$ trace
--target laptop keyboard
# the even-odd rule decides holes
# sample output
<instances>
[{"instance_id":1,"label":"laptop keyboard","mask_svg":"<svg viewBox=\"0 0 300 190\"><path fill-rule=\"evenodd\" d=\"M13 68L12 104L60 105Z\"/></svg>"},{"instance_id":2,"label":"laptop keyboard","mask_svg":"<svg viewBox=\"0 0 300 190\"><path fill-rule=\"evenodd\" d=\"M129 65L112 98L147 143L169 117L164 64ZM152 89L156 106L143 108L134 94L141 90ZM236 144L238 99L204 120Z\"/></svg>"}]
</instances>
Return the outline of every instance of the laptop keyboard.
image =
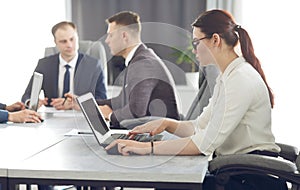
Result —
<instances>
[{"instance_id":1,"label":"laptop keyboard","mask_svg":"<svg viewBox=\"0 0 300 190\"><path fill-rule=\"evenodd\" d=\"M161 137L163 136L159 135L151 136L143 134L139 134L137 135L132 139L130 140L133 140L141 142L150 142L152 140L161 140ZM130 136L126 134L112 134L112 137L115 139L123 139L128 140Z\"/></svg>"}]
</instances>

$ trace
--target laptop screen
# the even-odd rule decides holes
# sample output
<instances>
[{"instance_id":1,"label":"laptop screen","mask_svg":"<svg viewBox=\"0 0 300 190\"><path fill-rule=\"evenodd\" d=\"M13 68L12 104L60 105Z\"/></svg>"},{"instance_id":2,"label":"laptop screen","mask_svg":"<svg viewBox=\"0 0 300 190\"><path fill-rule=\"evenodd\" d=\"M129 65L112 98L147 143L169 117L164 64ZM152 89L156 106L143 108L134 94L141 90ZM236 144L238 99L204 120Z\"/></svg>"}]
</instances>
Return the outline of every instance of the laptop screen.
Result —
<instances>
[{"instance_id":1,"label":"laptop screen","mask_svg":"<svg viewBox=\"0 0 300 190\"><path fill-rule=\"evenodd\" d=\"M92 98L91 98L80 102L80 103L82 107L84 114L92 128L101 134L104 135L109 131L108 127L100 112L99 111L97 106Z\"/></svg>"},{"instance_id":2,"label":"laptop screen","mask_svg":"<svg viewBox=\"0 0 300 190\"><path fill-rule=\"evenodd\" d=\"M38 107L39 99L39 95L41 90L43 79L43 74L36 72L34 72L33 77L32 87L31 91L30 102L29 109L36 111L37 111Z\"/></svg>"}]
</instances>

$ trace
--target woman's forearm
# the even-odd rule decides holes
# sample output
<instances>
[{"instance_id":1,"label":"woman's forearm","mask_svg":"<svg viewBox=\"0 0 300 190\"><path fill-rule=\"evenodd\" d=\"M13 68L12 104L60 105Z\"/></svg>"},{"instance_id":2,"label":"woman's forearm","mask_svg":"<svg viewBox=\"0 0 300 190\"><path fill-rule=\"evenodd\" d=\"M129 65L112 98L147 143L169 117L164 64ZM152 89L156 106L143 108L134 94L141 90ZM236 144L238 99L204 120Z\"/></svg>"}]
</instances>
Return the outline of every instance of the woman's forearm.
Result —
<instances>
[{"instance_id":1,"label":"woman's forearm","mask_svg":"<svg viewBox=\"0 0 300 190\"><path fill-rule=\"evenodd\" d=\"M194 133L194 127L191 121L180 121L169 119L165 119L164 124L165 125L167 126L165 130L180 137L188 137L193 135Z\"/></svg>"},{"instance_id":2,"label":"woman's forearm","mask_svg":"<svg viewBox=\"0 0 300 190\"><path fill-rule=\"evenodd\" d=\"M188 138L182 138L174 140L158 141L153 143L153 153L159 155L197 155L201 154L197 147L191 139L192 138L186 137Z\"/></svg>"}]
</instances>

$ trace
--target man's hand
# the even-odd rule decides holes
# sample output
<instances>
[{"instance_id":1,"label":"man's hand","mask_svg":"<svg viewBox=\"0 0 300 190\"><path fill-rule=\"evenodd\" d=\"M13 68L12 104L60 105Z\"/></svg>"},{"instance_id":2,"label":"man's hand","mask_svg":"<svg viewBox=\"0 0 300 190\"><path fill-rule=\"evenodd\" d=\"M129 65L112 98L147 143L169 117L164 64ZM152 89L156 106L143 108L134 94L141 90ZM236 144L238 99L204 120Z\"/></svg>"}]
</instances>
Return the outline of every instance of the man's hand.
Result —
<instances>
[{"instance_id":1,"label":"man's hand","mask_svg":"<svg viewBox=\"0 0 300 190\"><path fill-rule=\"evenodd\" d=\"M39 108L43 105L46 106L48 105L48 98L43 98L45 99L39 99L38 109Z\"/></svg>"},{"instance_id":2,"label":"man's hand","mask_svg":"<svg viewBox=\"0 0 300 190\"><path fill-rule=\"evenodd\" d=\"M40 123L42 119L41 118L40 114L34 111L26 109L23 110L15 112L9 112L8 117L8 121L11 121L17 123L31 122L36 123Z\"/></svg>"},{"instance_id":3,"label":"man's hand","mask_svg":"<svg viewBox=\"0 0 300 190\"><path fill-rule=\"evenodd\" d=\"M63 96L66 98L60 98L52 99L51 104L55 109L60 110L69 110L73 109L76 110L80 110L80 108L76 100L76 95L68 93L67 93Z\"/></svg>"},{"instance_id":4,"label":"man's hand","mask_svg":"<svg viewBox=\"0 0 300 190\"><path fill-rule=\"evenodd\" d=\"M18 111L21 110L25 109L25 107L24 103L20 102L17 102L11 105L7 106L6 105L6 110L10 112Z\"/></svg>"},{"instance_id":5,"label":"man's hand","mask_svg":"<svg viewBox=\"0 0 300 190\"><path fill-rule=\"evenodd\" d=\"M110 119L111 118L109 118L113 111L112 110L108 105L102 105L104 106L99 106L100 109L103 115L108 122Z\"/></svg>"}]
</instances>

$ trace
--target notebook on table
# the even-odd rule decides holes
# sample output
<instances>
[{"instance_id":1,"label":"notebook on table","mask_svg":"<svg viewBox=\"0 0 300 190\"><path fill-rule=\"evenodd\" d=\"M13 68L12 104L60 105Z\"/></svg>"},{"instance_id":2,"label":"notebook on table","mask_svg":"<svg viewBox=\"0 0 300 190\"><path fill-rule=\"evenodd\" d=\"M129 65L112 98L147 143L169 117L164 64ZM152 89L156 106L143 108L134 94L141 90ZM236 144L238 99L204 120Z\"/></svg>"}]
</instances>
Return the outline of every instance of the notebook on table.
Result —
<instances>
[{"instance_id":1,"label":"notebook on table","mask_svg":"<svg viewBox=\"0 0 300 190\"><path fill-rule=\"evenodd\" d=\"M94 97L91 93L88 93L81 96L77 97L77 101L95 137L97 141L102 147L106 147L109 144L116 139L128 139L128 134L131 130L117 129L110 129L109 124L105 119ZM161 140L163 136L161 135L150 136L147 134L139 134L132 140L135 140L143 142L147 142ZM117 148L116 146L108 151L107 152L107 153L112 154L118 154Z\"/></svg>"},{"instance_id":2,"label":"notebook on table","mask_svg":"<svg viewBox=\"0 0 300 190\"><path fill-rule=\"evenodd\" d=\"M42 86L43 78L43 74L36 72L34 72L33 75L33 79L31 93L29 105L29 109L36 111L37 111L39 102L39 96Z\"/></svg>"}]
</instances>

